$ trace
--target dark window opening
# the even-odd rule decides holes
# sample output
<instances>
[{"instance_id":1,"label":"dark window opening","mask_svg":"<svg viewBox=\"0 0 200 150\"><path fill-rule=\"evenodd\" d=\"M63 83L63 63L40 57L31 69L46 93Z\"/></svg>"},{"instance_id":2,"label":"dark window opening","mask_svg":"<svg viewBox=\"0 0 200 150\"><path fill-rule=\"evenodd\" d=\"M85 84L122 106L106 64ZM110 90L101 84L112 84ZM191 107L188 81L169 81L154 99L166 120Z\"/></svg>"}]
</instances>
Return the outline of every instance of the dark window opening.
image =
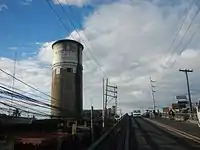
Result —
<instances>
[{"instance_id":1,"label":"dark window opening","mask_svg":"<svg viewBox=\"0 0 200 150\"><path fill-rule=\"evenodd\" d=\"M72 68L67 68L67 72L72 72Z\"/></svg>"}]
</instances>

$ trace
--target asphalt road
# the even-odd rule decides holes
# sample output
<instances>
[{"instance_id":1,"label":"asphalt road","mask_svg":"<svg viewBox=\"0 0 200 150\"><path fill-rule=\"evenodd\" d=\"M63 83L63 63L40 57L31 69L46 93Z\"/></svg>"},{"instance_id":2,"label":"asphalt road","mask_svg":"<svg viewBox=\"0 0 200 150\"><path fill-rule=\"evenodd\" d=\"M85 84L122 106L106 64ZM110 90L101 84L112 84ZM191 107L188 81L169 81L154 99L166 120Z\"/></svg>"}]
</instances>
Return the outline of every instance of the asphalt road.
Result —
<instances>
[{"instance_id":1,"label":"asphalt road","mask_svg":"<svg viewBox=\"0 0 200 150\"><path fill-rule=\"evenodd\" d=\"M142 118L135 118L131 117L131 124L129 142L129 149L132 150L200 150L200 144L196 143L191 140L187 139L175 134L176 133L171 133L164 129Z\"/></svg>"},{"instance_id":2,"label":"asphalt road","mask_svg":"<svg viewBox=\"0 0 200 150\"><path fill-rule=\"evenodd\" d=\"M137 118L131 117L127 115L118 124L111 132L99 140L95 143L94 142L94 146L92 146L87 150L200 150L200 142L195 142L176 133L159 126L153 122L149 120L147 120L143 118Z\"/></svg>"},{"instance_id":3,"label":"asphalt road","mask_svg":"<svg viewBox=\"0 0 200 150\"><path fill-rule=\"evenodd\" d=\"M197 124L195 124L187 122L172 120L167 119L163 118L156 118L158 119L153 119L157 122L170 126L177 129L185 132L195 136L200 137L200 129Z\"/></svg>"}]
</instances>

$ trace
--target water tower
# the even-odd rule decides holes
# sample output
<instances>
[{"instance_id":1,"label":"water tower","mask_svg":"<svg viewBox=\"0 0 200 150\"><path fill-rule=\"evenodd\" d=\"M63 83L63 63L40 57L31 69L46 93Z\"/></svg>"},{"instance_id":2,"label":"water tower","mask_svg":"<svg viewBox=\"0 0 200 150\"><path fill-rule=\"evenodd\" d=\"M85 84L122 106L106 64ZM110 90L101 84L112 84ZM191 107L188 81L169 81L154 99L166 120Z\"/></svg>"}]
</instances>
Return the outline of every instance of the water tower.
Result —
<instances>
[{"instance_id":1,"label":"water tower","mask_svg":"<svg viewBox=\"0 0 200 150\"><path fill-rule=\"evenodd\" d=\"M51 97L52 95L51 104L54 106L59 108L57 109L53 108L51 109L51 113L52 117L56 117L58 116L72 118L76 118L81 116L83 105L82 72L83 68L82 65L82 56L83 46L82 44L78 42L73 40L66 39L64 40L60 40L53 43L52 47L53 51L52 84Z\"/></svg>"}]
</instances>

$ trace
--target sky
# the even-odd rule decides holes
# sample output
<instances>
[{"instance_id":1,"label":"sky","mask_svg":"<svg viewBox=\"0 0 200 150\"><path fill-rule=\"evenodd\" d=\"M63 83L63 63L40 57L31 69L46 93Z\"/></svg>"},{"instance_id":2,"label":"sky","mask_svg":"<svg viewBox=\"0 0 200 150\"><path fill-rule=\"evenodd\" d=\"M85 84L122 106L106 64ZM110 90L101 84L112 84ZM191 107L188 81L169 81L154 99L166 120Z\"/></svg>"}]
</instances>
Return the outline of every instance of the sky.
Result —
<instances>
[{"instance_id":1,"label":"sky","mask_svg":"<svg viewBox=\"0 0 200 150\"><path fill-rule=\"evenodd\" d=\"M0 3L0 68L12 74L14 69L14 54L17 53L16 73L16 77L37 88L45 93L50 94L51 90L51 74L52 52L51 46L54 41L66 38L74 39L84 44L84 108L88 108L92 105L96 108L102 108L102 78L109 78L109 83L118 86L118 99L119 107L125 112L130 111L136 108L152 108L152 102L151 89L149 80L150 76L155 82L155 92L156 106L160 108L171 105L171 103L176 102L175 97L177 95L187 94L185 75L181 72L178 72L179 68L187 68L195 70L189 74L192 98L193 103L200 99L200 80L198 80L200 75L200 45L199 40L200 36L199 32L200 14L197 14L194 20L193 19L199 6L198 1L186 0L67 0L69 1L61 0L1 0ZM20 83L15 80L15 87L25 91L40 95L45 96ZM12 78L0 72L1 83L12 86ZM185 17L186 19L178 35L178 30ZM112 101L109 105L115 104ZM189 24L193 20L192 25Z\"/></svg>"}]
</instances>

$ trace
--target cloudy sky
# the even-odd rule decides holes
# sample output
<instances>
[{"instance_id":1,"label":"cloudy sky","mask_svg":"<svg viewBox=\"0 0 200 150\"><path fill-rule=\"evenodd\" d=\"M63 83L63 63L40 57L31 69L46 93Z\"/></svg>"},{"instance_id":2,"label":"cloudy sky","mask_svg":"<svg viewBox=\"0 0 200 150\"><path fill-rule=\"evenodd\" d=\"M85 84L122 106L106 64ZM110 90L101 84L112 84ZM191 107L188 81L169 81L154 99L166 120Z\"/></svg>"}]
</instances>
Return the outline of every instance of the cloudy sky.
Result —
<instances>
[{"instance_id":1,"label":"cloudy sky","mask_svg":"<svg viewBox=\"0 0 200 150\"><path fill-rule=\"evenodd\" d=\"M200 44L199 40L200 36L199 31L200 15L198 12L199 2L190 0L67 0L15 0L1 0L0 3L0 61L0 67L9 73L13 74L14 58L14 53L17 53L16 77L37 88L45 93L50 94L51 84L51 69L52 55L51 44L56 40L67 38L75 39L81 42L84 46L84 108L89 108L92 102L95 108L100 108L102 104L102 77L108 77L110 84L118 85L119 89L119 105L124 112L136 108L143 108L152 107L152 99L149 78L156 81L156 91L155 95L156 99L156 103L158 107L168 106L175 101L175 96L187 93L185 77L184 73L178 71L179 68L189 68L194 69L194 72L189 74L192 97L192 101L197 101L200 97L200 82L199 78L200 74ZM25 91L37 94L49 100L50 98L16 81L15 82L15 87ZM0 83L12 86L12 78L0 72Z\"/></svg>"}]
</instances>

